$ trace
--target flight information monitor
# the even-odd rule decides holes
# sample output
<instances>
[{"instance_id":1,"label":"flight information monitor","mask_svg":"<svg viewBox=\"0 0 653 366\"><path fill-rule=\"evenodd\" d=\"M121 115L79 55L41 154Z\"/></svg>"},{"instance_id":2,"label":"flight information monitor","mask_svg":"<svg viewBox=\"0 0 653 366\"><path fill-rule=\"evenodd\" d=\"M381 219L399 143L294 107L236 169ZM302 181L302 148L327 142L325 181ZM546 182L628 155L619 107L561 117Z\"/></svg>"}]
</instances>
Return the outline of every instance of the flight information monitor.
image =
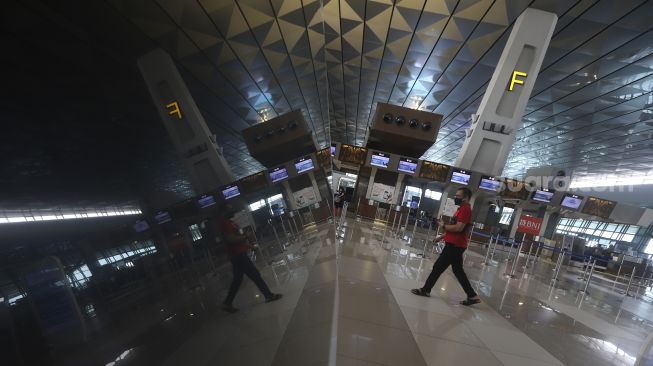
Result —
<instances>
[{"instance_id":1,"label":"flight information monitor","mask_svg":"<svg viewBox=\"0 0 653 366\"><path fill-rule=\"evenodd\" d=\"M498 192L500 190L501 186L501 181L499 181L496 177L490 176L482 176L480 181L479 188L485 190L494 192Z\"/></svg>"},{"instance_id":2,"label":"flight information monitor","mask_svg":"<svg viewBox=\"0 0 653 366\"><path fill-rule=\"evenodd\" d=\"M594 197L588 197L586 202L583 206L581 212L586 214L604 218L608 218L616 206L616 202L598 198Z\"/></svg>"},{"instance_id":3,"label":"flight information monitor","mask_svg":"<svg viewBox=\"0 0 653 366\"><path fill-rule=\"evenodd\" d=\"M336 146L335 144L331 144L330 148L330 152L332 157L335 157L336 150Z\"/></svg>"},{"instance_id":4,"label":"flight information monitor","mask_svg":"<svg viewBox=\"0 0 653 366\"><path fill-rule=\"evenodd\" d=\"M400 158L399 163L397 169L398 171L406 173L413 174L416 172L417 165L417 161L416 159L406 158Z\"/></svg>"},{"instance_id":5,"label":"flight information monitor","mask_svg":"<svg viewBox=\"0 0 653 366\"><path fill-rule=\"evenodd\" d=\"M388 154L386 154L378 152L373 152L371 156L371 159L370 164L373 166L381 167L383 168L387 168L389 163L390 157Z\"/></svg>"},{"instance_id":6,"label":"flight information monitor","mask_svg":"<svg viewBox=\"0 0 653 366\"><path fill-rule=\"evenodd\" d=\"M578 209L579 209L583 199L583 196L576 195L574 194L566 193L563 198L560 205L564 207L577 210Z\"/></svg>"},{"instance_id":7,"label":"flight information monitor","mask_svg":"<svg viewBox=\"0 0 653 366\"><path fill-rule=\"evenodd\" d=\"M205 208L216 204L216 201L213 195L202 195L198 200L199 207L201 208Z\"/></svg>"},{"instance_id":8,"label":"flight information monitor","mask_svg":"<svg viewBox=\"0 0 653 366\"><path fill-rule=\"evenodd\" d=\"M314 169L314 165L311 157L307 156L300 159L295 162L295 167L298 174Z\"/></svg>"},{"instance_id":9,"label":"flight information monitor","mask_svg":"<svg viewBox=\"0 0 653 366\"><path fill-rule=\"evenodd\" d=\"M222 190L223 197L226 199L229 199L240 195L241 194L237 185L233 184L235 185L229 185L224 187Z\"/></svg>"},{"instance_id":10,"label":"flight information monitor","mask_svg":"<svg viewBox=\"0 0 653 366\"><path fill-rule=\"evenodd\" d=\"M273 183L276 182L280 181L284 179L288 178L287 168L283 167L278 167L269 171L269 175Z\"/></svg>"},{"instance_id":11,"label":"flight information monitor","mask_svg":"<svg viewBox=\"0 0 653 366\"><path fill-rule=\"evenodd\" d=\"M157 224L161 224L166 223L172 221L172 218L169 212L167 211L159 211L155 214L154 218L157 223Z\"/></svg>"},{"instance_id":12,"label":"flight information monitor","mask_svg":"<svg viewBox=\"0 0 653 366\"><path fill-rule=\"evenodd\" d=\"M537 190L533 193L532 200L545 203L550 203L552 200L555 191L544 188L543 189L539 189Z\"/></svg>"},{"instance_id":13,"label":"flight information monitor","mask_svg":"<svg viewBox=\"0 0 653 366\"><path fill-rule=\"evenodd\" d=\"M137 221L133 224L133 229L137 232L141 232L145 231L149 229L149 225L146 220L142 219Z\"/></svg>"},{"instance_id":14,"label":"flight information monitor","mask_svg":"<svg viewBox=\"0 0 653 366\"><path fill-rule=\"evenodd\" d=\"M449 166L428 161L422 161L419 176L431 180L441 182L446 182L450 167Z\"/></svg>"},{"instance_id":15,"label":"flight information monitor","mask_svg":"<svg viewBox=\"0 0 653 366\"><path fill-rule=\"evenodd\" d=\"M465 170L454 168L452 173L451 182L463 185L467 185L468 184L471 177L471 172Z\"/></svg>"}]
</instances>

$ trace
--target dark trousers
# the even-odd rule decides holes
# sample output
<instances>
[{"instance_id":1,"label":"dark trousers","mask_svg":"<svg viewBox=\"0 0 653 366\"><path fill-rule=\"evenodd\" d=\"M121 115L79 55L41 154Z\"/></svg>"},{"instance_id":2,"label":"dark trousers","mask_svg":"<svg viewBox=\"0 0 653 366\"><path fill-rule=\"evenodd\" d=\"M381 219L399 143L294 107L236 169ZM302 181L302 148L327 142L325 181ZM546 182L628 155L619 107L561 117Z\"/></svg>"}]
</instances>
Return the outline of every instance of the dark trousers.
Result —
<instances>
[{"instance_id":1,"label":"dark trousers","mask_svg":"<svg viewBox=\"0 0 653 366\"><path fill-rule=\"evenodd\" d=\"M230 259L233 271L233 279L231 283L227 297L224 303L231 305L239 289L243 279L243 276L246 275L251 279L266 298L271 298L272 293L254 264L245 252L235 256Z\"/></svg>"},{"instance_id":2,"label":"dark trousers","mask_svg":"<svg viewBox=\"0 0 653 366\"><path fill-rule=\"evenodd\" d=\"M448 243L445 246L439 257L434 264L431 272L427 279L425 284L422 289L427 292L431 291L441 274L451 265L454 274L460 284L469 298L477 296L468 279L463 269L463 254L466 248L460 248Z\"/></svg>"}]
</instances>

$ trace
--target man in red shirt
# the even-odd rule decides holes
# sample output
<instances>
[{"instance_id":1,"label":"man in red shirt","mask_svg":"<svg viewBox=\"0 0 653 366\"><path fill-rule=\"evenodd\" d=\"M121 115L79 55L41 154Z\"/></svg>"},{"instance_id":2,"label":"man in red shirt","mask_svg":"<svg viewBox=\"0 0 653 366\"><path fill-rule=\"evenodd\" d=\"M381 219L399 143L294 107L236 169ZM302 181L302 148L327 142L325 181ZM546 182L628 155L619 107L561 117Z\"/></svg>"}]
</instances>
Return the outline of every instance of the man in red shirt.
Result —
<instances>
[{"instance_id":1,"label":"man in red shirt","mask_svg":"<svg viewBox=\"0 0 653 366\"><path fill-rule=\"evenodd\" d=\"M233 306L233 301L243 280L243 276L246 275L252 280L265 297L267 302L274 301L280 299L283 295L272 293L254 264L248 256L248 251L253 248L248 242L247 236L241 234L238 226L235 222L231 220L234 216L236 211L232 205L226 204L220 211L220 216L218 220L218 228L226 245L227 253L232 264L233 272L233 279L227 296L224 302L223 309L228 312L235 312L239 310Z\"/></svg>"},{"instance_id":2,"label":"man in red shirt","mask_svg":"<svg viewBox=\"0 0 653 366\"><path fill-rule=\"evenodd\" d=\"M467 188L461 188L456 191L454 201L459 207L454 214L449 224L442 226L444 234L436 238L434 243L444 239L445 243L445 247L439 257L434 264L431 272L422 288L410 290L416 295L429 297L431 291L441 274L442 274L450 264L454 274L467 295L467 299L461 302L462 305L471 305L480 303L480 299L472 287L463 269L463 254L467 247L468 243L469 230L472 222L472 214L471 205L469 204L472 194L471 190Z\"/></svg>"}]
</instances>

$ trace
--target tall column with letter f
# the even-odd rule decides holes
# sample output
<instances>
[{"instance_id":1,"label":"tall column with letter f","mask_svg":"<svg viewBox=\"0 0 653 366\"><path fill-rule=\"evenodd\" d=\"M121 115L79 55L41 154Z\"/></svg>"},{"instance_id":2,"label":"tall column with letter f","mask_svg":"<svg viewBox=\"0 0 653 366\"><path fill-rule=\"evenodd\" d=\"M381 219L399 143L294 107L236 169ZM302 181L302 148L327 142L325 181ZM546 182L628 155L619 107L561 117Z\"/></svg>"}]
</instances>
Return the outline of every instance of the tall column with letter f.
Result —
<instances>
[{"instance_id":1,"label":"tall column with letter f","mask_svg":"<svg viewBox=\"0 0 653 366\"><path fill-rule=\"evenodd\" d=\"M496 176L502 172L515 139L517 130L521 127L524 110L530 96L557 21L557 15L528 7L517 19L476 114L472 116L472 125L466 132L466 138L455 165L461 168Z\"/></svg>"},{"instance_id":2,"label":"tall column with letter f","mask_svg":"<svg viewBox=\"0 0 653 366\"><path fill-rule=\"evenodd\" d=\"M165 51L158 49L138 58L138 66L145 81L154 103L175 147L190 174L194 188L199 193L204 193L234 181L234 176L206 123L171 58Z\"/></svg>"}]
</instances>

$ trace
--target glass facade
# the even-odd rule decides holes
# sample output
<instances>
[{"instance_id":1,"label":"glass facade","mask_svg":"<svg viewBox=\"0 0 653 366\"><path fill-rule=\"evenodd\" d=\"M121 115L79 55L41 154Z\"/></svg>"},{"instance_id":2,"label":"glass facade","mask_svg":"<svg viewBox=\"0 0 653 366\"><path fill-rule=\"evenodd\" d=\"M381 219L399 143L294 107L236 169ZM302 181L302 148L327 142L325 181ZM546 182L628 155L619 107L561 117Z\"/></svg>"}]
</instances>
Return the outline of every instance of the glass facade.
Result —
<instances>
[{"instance_id":1,"label":"glass facade","mask_svg":"<svg viewBox=\"0 0 653 366\"><path fill-rule=\"evenodd\" d=\"M595 246L600 245L605 246L614 245L618 242L624 242L631 243L635 237L640 227L636 225L612 223L581 219L565 218L561 218L556 227L556 233L565 234L583 237L587 240L587 246Z\"/></svg>"}]
</instances>

